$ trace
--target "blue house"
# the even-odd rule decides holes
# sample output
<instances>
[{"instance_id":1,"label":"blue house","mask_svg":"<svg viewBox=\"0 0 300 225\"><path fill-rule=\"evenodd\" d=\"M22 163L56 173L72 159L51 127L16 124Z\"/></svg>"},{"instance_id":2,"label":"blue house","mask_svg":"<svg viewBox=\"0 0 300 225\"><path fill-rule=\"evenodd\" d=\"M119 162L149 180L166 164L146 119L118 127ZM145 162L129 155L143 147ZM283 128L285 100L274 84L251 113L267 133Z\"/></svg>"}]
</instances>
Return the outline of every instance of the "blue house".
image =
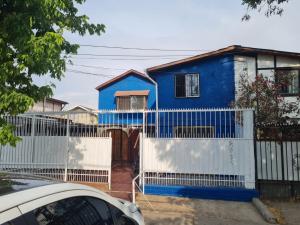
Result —
<instances>
[{"instance_id":1,"label":"blue house","mask_svg":"<svg viewBox=\"0 0 300 225\"><path fill-rule=\"evenodd\" d=\"M300 94L300 53L246 47L234 45L225 48L164 64L155 66L147 69L145 74L134 70L130 70L98 86L99 100L98 109L104 111L99 116L99 124L112 133L113 146L112 161L138 161L138 149L135 149L135 157L130 155L134 146L138 144L138 133L143 129L147 136L162 138L174 137L185 138L239 138L237 134L241 132L243 124L236 121L240 116L235 111L231 112L211 113L203 110L183 112L179 109L201 109L229 108L240 94L239 85L241 76L247 76L249 80L254 80L258 73L269 79L276 81L277 74L291 77L291 83L282 89L281 94L289 101L293 101ZM225 175L219 174L217 176L234 180L238 177L234 174ZM105 110L118 110L114 112L105 113ZM166 176L171 174L158 174L158 176ZM180 174L184 177L188 174Z\"/></svg>"},{"instance_id":2,"label":"blue house","mask_svg":"<svg viewBox=\"0 0 300 225\"><path fill-rule=\"evenodd\" d=\"M129 104L125 107L121 106L118 108L118 95L126 95L126 92L122 93L122 91L149 91L147 101L147 105L142 106L148 109L155 109L156 105L160 109L199 108L212 108L229 107L238 95L238 85L241 73L247 73L249 79L254 79L257 74L261 74L266 77L275 79L275 72L280 71L288 76L296 72L296 78L291 85L282 91L283 96L290 98L296 97L299 93L299 79L300 53L245 47L237 45L233 45L225 48L172 62L152 67L147 69L147 75L133 70L131 70L105 83L100 85L96 88L99 92L99 102L98 106L99 110L110 109L129 109ZM132 109L142 108L132 104ZM115 92L120 91L120 93Z\"/></svg>"},{"instance_id":3,"label":"blue house","mask_svg":"<svg viewBox=\"0 0 300 225\"><path fill-rule=\"evenodd\" d=\"M162 109L213 108L228 108L239 94L239 80L241 76L246 73L250 80L253 80L257 74L261 74L270 79L275 79L275 73L279 71L287 76L297 75L290 86L282 90L282 95L289 100L296 98L299 93L299 80L300 54L296 53L265 49L253 48L245 47L237 45L233 45L225 48L176 61L152 67L147 69L147 75L133 70L128 71L121 75L95 88L99 91L99 110L110 110L114 109L121 110ZM205 115L204 113L193 116L189 121L184 117L180 119L179 123L174 127L166 126L167 121L174 121L174 115L168 115L168 117L161 115L156 120L156 115L148 113L146 119L150 121L148 124L154 126L155 120L160 129L159 135L163 137L169 136L180 130L182 135L187 136L192 136L188 132L191 125L198 126L196 132L204 133L206 137L211 137L211 132L217 137L227 137L235 134L234 114L229 114L222 117L221 123L217 124L213 121L220 121L219 115ZM127 118L120 114L108 117L99 116L99 123L122 124L130 123L142 124L142 115L140 114ZM210 117L209 124L201 122L201 118ZM228 130L224 125L232 122L232 129ZM146 127L151 130L151 126ZM139 118L138 123L136 118Z\"/></svg>"}]
</instances>

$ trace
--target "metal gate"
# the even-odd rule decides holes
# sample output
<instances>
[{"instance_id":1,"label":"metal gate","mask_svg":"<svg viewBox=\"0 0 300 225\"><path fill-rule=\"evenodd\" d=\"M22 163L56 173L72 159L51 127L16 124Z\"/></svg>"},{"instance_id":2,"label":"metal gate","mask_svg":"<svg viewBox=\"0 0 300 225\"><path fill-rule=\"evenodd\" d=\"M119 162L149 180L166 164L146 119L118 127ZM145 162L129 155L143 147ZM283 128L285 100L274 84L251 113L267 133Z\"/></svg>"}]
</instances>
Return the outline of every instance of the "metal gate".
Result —
<instances>
[{"instance_id":1,"label":"metal gate","mask_svg":"<svg viewBox=\"0 0 300 225\"><path fill-rule=\"evenodd\" d=\"M257 187L259 191L261 196L267 198L281 198L300 197L300 141L294 140L275 139L271 140L261 139L256 140L256 160L257 182Z\"/></svg>"}]
</instances>

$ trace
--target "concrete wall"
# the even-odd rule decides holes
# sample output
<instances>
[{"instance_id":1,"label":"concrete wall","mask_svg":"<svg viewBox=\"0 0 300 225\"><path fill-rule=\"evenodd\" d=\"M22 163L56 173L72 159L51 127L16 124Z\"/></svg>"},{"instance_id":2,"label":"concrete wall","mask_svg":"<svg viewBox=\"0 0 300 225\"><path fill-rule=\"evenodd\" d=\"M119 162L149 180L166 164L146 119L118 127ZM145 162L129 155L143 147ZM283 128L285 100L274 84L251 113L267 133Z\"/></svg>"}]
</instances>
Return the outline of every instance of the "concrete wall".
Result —
<instances>
[{"instance_id":1,"label":"concrete wall","mask_svg":"<svg viewBox=\"0 0 300 225\"><path fill-rule=\"evenodd\" d=\"M218 175L226 175L241 176L246 188L254 189L255 185L254 151L253 140L251 139L193 139L171 138L162 139L150 138L144 138L143 141L142 165L143 171L150 172L179 173L205 174Z\"/></svg>"},{"instance_id":2,"label":"concrete wall","mask_svg":"<svg viewBox=\"0 0 300 225\"><path fill-rule=\"evenodd\" d=\"M111 138L95 137L72 137L68 138L63 136L35 136L37 137L24 136L20 142L18 142L16 148L9 146L0 146L0 168L65 168L66 159L68 156L68 169L83 169L106 170L110 169L111 163L111 147L112 143ZM69 153L67 156L67 149L69 149Z\"/></svg>"}]
</instances>

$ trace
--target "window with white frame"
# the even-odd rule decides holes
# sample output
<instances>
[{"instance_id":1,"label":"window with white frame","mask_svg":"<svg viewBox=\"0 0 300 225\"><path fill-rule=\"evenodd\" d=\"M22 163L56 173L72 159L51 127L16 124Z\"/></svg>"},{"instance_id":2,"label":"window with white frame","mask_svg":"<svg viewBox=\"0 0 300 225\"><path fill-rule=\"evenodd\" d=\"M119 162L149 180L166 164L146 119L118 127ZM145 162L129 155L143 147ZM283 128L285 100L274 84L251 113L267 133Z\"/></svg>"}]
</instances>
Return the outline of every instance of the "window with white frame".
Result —
<instances>
[{"instance_id":1,"label":"window with white frame","mask_svg":"<svg viewBox=\"0 0 300 225\"><path fill-rule=\"evenodd\" d=\"M147 96L118 96L117 99L117 109L120 110L137 110L146 109L147 105Z\"/></svg>"},{"instance_id":2,"label":"window with white frame","mask_svg":"<svg viewBox=\"0 0 300 225\"><path fill-rule=\"evenodd\" d=\"M262 75L265 79L272 80L276 80L277 84L281 86L281 90L280 94L283 96L297 96L300 92L300 59L296 58L278 56L270 55L257 55L257 71L258 75Z\"/></svg>"},{"instance_id":3,"label":"window with white frame","mask_svg":"<svg viewBox=\"0 0 300 225\"><path fill-rule=\"evenodd\" d=\"M199 74L194 73L192 74L181 74L175 75L175 96L180 98L181 97L198 97L200 96L199 83Z\"/></svg>"}]
</instances>

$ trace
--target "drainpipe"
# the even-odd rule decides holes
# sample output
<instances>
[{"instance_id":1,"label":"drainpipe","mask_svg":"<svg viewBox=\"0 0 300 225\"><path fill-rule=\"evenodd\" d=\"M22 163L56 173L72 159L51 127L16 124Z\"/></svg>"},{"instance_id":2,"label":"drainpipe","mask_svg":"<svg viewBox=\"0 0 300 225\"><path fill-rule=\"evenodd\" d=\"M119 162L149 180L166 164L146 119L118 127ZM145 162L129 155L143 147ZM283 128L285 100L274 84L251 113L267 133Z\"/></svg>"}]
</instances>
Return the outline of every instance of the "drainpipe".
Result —
<instances>
[{"instance_id":1,"label":"drainpipe","mask_svg":"<svg viewBox=\"0 0 300 225\"><path fill-rule=\"evenodd\" d=\"M147 70L145 70L145 73L151 81L155 84L156 100L156 137L158 137L158 85L156 81L151 78L147 72Z\"/></svg>"}]
</instances>

